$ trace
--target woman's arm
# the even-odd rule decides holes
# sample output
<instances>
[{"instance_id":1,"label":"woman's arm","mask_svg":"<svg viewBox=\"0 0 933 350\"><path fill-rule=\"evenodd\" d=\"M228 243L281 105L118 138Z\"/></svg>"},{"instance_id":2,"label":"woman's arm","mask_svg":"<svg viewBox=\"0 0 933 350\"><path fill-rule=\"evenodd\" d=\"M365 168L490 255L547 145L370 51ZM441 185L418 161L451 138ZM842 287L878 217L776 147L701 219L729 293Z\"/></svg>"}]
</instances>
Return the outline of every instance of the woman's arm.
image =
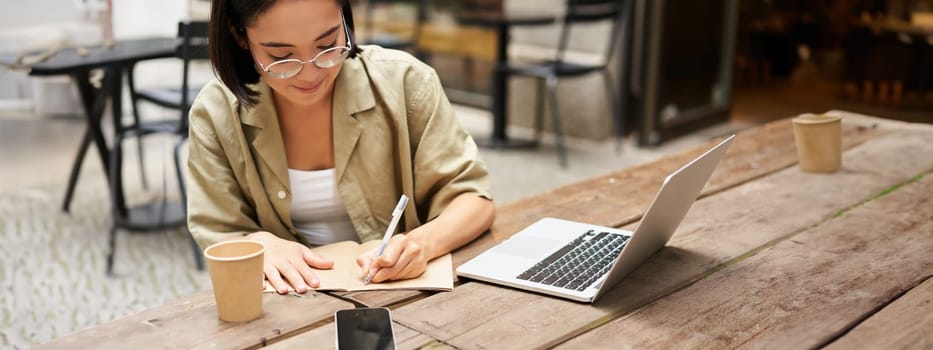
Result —
<instances>
[{"instance_id":1,"label":"woman's arm","mask_svg":"<svg viewBox=\"0 0 933 350\"><path fill-rule=\"evenodd\" d=\"M462 194L449 204L437 218L407 233L408 238L419 243L429 260L450 252L470 242L488 229L494 221L495 212L493 201L473 194Z\"/></svg>"},{"instance_id":2,"label":"woman's arm","mask_svg":"<svg viewBox=\"0 0 933 350\"><path fill-rule=\"evenodd\" d=\"M255 219L255 210L242 191L223 146L217 129L231 126L222 122L223 118L218 115L236 113L225 99L222 89L215 81L205 86L193 103L189 115L189 127L187 172L186 185L188 226L190 232L202 249L217 242L234 238L242 238L247 234L262 230Z\"/></svg>"},{"instance_id":3,"label":"woman's arm","mask_svg":"<svg viewBox=\"0 0 933 350\"><path fill-rule=\"evenodd\" d=\"M362 256L357 260L366 272L372 266L373 282L417 277L422 274L431 259L445 254L473 240L489 228L494 220L494 207L488 188L488 174L473 140L460 124L433 69L425 65L416 63L409 68L405 83L408 129L412 139L412 166L414 181L413 196L416 202L418 214L424 216L424 224L403 235L395 235L380 257L374 262L371 254Z\"/></svg>"}]
</instances>

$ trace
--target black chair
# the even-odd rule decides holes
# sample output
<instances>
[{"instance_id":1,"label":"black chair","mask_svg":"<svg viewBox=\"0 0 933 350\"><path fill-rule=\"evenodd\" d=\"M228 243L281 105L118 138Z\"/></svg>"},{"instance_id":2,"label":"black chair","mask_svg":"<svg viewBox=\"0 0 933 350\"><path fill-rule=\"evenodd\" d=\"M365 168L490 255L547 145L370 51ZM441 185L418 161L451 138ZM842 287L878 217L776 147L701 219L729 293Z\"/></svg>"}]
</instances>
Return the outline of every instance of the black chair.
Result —
<instances>
[{"instance_id":1,"label":"black chair","mask_svg":"<svg viewBox=\"0 0 933 350\"><path fill-rule=\"evenodd\" d=\"M627 14L621 0L568 0L562 26L557 42L555 59L535 63L510 63L497 69L503 69L507 75L528 76L538 79L537 100L535 111L535 124L536 138L540 138L545 87L551 113L561 168L567 166L567 157L562 138L561 119L557 102L557 83L560 78L581 76L596 72L602 73L607 94L611 107L617 151L621 146L621 140L625 131L621 102L608 71L608 65ZM595 23L599 22L612 22L612 29L608 37L609 43L600 63L580 63L567 60L566 53L571 31L575 25Z\"/></svg>"},{"instance_id":2,"label":"black chair","mask_svg":"<svg viewBox=\"0 0 933 350\"><path fill-rule=\"evenodd\" d=\"M182 79L180 88L141 90L136 89L132 65L128 68L127 75L133 113L134 123L117 131L111 156L110 171L113 197L113 225L110 232L107 262L107 274L112 276L116 233L119 228L139 232L162 230L175 227L186 227L185 203L187 199L185 190L183 170L180 157L181 147L188 137L188 113L192 102L200 90L200 86L194 87L189 81L192 60L205 60L209 58L209 54L207 42L208 22L184 21L178 23L178 36L180 41L176 51L176 57L182 61ZM130 209L126 207L122 200L122 142L128 137L134 136L139 138L140 173L145 173L142 158L142 137L154 134L171 134L177 137L173 152L175 171L181 196L181 203L169 203L165 201ZM180 111L178 117L165 120L142 121L137 103L141 100L163 107ZM192 237L191 244L197 269L203 271L203 260L200 249Z\"/></svg>"},{"instance_id":3,"label":"black chair","mask_svg":"<svg viewBox=\"0 0 933 350\"><path fill-rule=\"evenodd\" d=\"M418 47L418 38L420 37L423 24L427 20L428 0L411 0L407 1L389 0L366 0L365 4L363 20L364 20L364 30L362 38L365 44L371 44L380 46L384 48L403 50L408 51L423 59L423 54ZM390 31L375 31L373 20L374 14L374 8L381 6L391 6L410 3L414 8L414 19L412 31L409 33L398 33Z\"/></svg>"}]
</instances>

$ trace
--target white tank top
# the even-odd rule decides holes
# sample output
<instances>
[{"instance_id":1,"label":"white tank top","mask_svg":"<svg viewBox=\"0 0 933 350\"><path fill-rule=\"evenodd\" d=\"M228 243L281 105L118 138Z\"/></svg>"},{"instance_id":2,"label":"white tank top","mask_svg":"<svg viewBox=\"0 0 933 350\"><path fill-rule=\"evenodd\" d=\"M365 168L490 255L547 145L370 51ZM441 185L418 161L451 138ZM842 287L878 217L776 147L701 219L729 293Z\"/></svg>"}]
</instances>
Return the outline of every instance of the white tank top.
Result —
<instances>
[{"instance_id":1,"label":"white tank top","mask_svg":"<svg viewBox=\"0 0 933 350\"><path fill-rule=\"evenodd\" d=\"M288 169L291 192L291 215L293 223L298 232L309 245L322 245L346 240L359 241L359 237L354 228L336 186L335 169L307 171Z\"/></svg>"}]
</instances>

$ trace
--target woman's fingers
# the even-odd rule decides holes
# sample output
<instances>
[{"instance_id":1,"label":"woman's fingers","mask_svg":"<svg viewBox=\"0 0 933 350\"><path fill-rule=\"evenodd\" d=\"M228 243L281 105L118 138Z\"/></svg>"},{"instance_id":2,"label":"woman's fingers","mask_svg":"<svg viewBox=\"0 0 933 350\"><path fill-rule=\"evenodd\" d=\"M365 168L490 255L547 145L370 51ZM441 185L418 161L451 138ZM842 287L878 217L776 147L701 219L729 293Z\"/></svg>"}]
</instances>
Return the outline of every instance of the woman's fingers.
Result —
<instances>
[{"instance_id":1,"label":"woman's fingers","mask_svg":"<svg viewBox=\"0 0 933 350\"><path fill-rule=\"evenodd\" d=\"M412 262L404 268L397 274L395 279L405 279L414 278L420 276L424 272L426 268L426 263L419 267L419 264Z\"/></svg>"},{"instance_id":2,"label":"woman's fingers","mask_svg":"<svg viewBox=\"0 0 933 350\"><path fill-rule=\"evenodd\" d=\"M373 259L369 267L367 275L371 276L370 282L378 283L384 281L388 275L381 271L386 268L396 265L406 248L407 241L404 235L397 235L392 238L383 250L381 255Z\"/></svg>"},{"instance_id":3,"label":"woman's fingers","mask_svg":"<svg viewBox=\"0 0 933 350\"><path fill-rule=\"evenodd\" d=\"M283 278L294 288L296 292L303 293L307 291L308 287L306 282L304 278L297 268L295 263L287 261L277 267Z\"/></svg>"},{"instance_id":4,"label":"woman's fingers","mask_svg":"<svg viewBox=\"0 0 933 350\"><path fill-rule=\"evenodd\" d=\"M400 254L398 259L390 266L385 266L378 270L373 276L372 281L376 283L394 279L399 279L399 272L410 264L414 258L414 254L409 251L405 251L404 253Z\"/></svg>"},{"instance_id":5,"label":"woman's fingers","mask_svg":"<svg viewBox=\"0 0 933 350\"><path fill-rule=\"evenodd\" d=\"M362 274L361 278L365 278L365 276L369 274L373 262L373 258L368 254L363 254L365 255L358 256L356 260L357 265L361 267Z\"/></svg>"},{"instance_id":6,"label":"woman's fingers","mask_svg":"<svg viewBox=\"0 0 933 350\"><path fill-rule=\"evenodd\" d=\"M408 243L406 239L404 239L404 235L397 235L391 239L379 257L375 258L373 263L377 269L394 265L402 253L407 249L406 244ZM403 237L401 238L394 238L396 237Z\"/></svg>"},{"instance_id":7,"label":"woman's fingers","mask_svg":"<svg viewBox=\"0 0 933 350\"><path fill-rule=\"evenodd\" d=\"M319 269L329 269L333 267L334 261L326 258L320 255L313 252L306 247L302 247L302 256L304 261L308 266L313 267Z\"/></svg>"},{"instance_id":8,"label":"woman's fingers","mask_svg":"<svg viewBox=\"0 0 933 350\"><path fill-rule=\"evenodd\" d=\"M309 288L317 288L319 285L319 281L312 269L303 261L292 262L292 267L298 275L299 283L305 286L304 290L298 288L298 285L293 284L297 292L304 293Z\"/></svg>"},{"instance_id":9,"label":"woman's fingers","mask_svg":"<svg viewBox=\"0 0 933 350\"><path fill-rule=\"evenodd\" d=\"M384 252L383 256L376 260L374 264L379 268L373 275L372 281L377 282L410 278L420 275L426 269L426 260L421 246L404 235L398 235L392 238L391 243Z\"/></svg>"},{"instance_id":10,"label":"woman's fingers","mask_svg":"<svg viewBox=\"0 0 933 350\"><path fill-rule=\"evenodd\" d=\"M290 286L288 283L283 280L278 269L273 265L269 264L264 267L264 272L266 279L276 291L280 294L286 294Z\"/></svg>"},{"instance_id":11,"label":"woman's fingers","mask_svg":"<svg viewBox=\"0 0 933 350\"><path fill-rule=\"evenodd\" d=\"M320 282L316 275L313 271L312 267L318 269L329 269L333 267L334 261L326 258L315 253L305 247L302 247L302 260L296 264L300 273L311 288L317 288L320 286Z\"/></svg>"},{"instance_id":12,"label":"woman's fingers","mask_svg":"<svg viewBox=\"0 0 933 350\"><path fill-rule=\"evenodd\" d=\"M276 290L281 294L287 293L290 287L299 293L304 293L310 288L315 288L319 285L319 281L313 271L308 265L303 257L297 256L288 256L271 261L266 266L271 266L273 271L266 271L267 278Z\"/></svg>"}]
</instances>

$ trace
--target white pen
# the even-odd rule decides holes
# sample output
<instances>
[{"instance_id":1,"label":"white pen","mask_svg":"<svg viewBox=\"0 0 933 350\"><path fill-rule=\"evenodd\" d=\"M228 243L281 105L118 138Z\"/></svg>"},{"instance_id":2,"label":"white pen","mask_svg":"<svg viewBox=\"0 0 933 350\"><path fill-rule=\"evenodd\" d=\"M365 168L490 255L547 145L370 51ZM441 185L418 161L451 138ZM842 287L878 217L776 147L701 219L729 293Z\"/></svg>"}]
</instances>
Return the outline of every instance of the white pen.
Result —
<instances>
[{"instance_id":1,"label":"white pen","mask_svg":"<svg viewBox=\"0 0 933 350\"><path fill-rule=\"evenodd\" d=\"M373 261L381 256L384 250L396 228L399 220L400 219L408 201L408 197L406 195L402 194L394 210L393 210L390 222L386 230L382 241L377 250ZM373 276L368 272L364 279L364 284L368 284Z\"/></svg>"}]
</instances>

